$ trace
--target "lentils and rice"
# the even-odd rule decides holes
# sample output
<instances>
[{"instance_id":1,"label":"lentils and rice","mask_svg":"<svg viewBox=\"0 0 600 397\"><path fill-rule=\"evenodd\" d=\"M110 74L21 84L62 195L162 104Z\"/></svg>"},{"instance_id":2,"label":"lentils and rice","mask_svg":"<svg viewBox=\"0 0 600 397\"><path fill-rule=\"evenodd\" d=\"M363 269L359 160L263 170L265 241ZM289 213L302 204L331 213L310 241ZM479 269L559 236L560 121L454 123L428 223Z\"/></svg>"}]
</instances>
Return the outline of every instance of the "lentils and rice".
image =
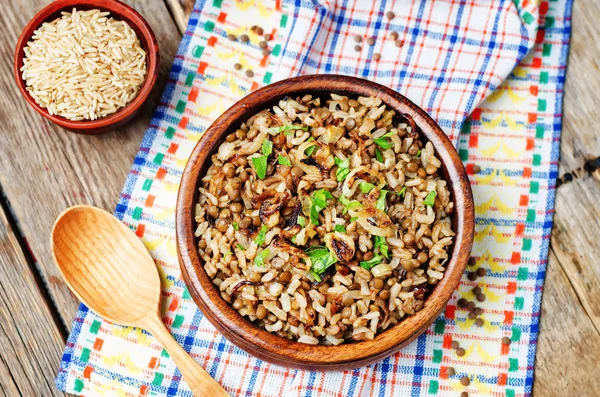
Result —
<instances>
[{"instance_id":1,"label":"lentils and rice","mask_svg":"<svg viewBox=\"0 0 600 397\"><path fill-rule=\"evenodd\" d=\"M146 73L146 55L134 30L125 22L109 18L109 13L95 9L83 11L74 9L70 12L61 12L62 17L50 22L43 23L34 33L24 50L25 55L21 72L29 93L38 105L47 109L51 115L58 115L74 121L93 120L110 115L124 107L136 97L145 79Z\"/></svg>"},{"instance_id":2,"label":"lentils and rice","mask_svg":"<svg viewBox=\"0 0 600 397\"><path fill-rule=\"evenodd\" d=\"M373 339L375 335L420 310L432 287L443 278L454 234L449 216L455 210L447 185L440 173L441 164L430 141L424 143L411 116L396 113L375 97L351 98L333 94L326 100L308 95L280 100L278 104L251 117L220 145L205 176L201 180L199 200L195 208L199 252L206 271L225 299L243 316L263 328L282 337L310 344L337 345L345 341Z\"/></svg>"}]
</instances>

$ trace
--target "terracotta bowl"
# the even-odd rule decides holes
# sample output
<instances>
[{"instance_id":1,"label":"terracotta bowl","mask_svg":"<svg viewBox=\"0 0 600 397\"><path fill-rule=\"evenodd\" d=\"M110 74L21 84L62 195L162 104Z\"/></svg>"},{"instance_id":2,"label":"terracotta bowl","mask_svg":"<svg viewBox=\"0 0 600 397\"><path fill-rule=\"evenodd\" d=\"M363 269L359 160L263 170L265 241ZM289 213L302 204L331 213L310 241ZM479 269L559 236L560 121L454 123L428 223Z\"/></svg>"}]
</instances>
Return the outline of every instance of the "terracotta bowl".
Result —
<instances>
[{"instance_id":1,"label":"terracotta bowl","mask_svg":"<svg viewBox=\"0 0 600 397\"><path fill-rule=\"evenodd\" d=\"M139 110L151 91L156 82L159 68L159 51L156 39L150 27L140 14L128 5L116 0L56 0L37 13L24 29L18 40L15 52L13 72L17 84L22 94L29 104L40 114L61 127L80 134L97 134L107 132L122 126L131 120ZM110 17L127 22L135 32L143 48L147 54L147 73L146 78L137 96L128 105L111 115L92 121L73 121L57 115L50 115L48 111L37 104L27 91L25 82L22 78L20 70L23 65L24 49L36 29L44 22L49 22L60 17L62 11L70 11L74 8L78 10L98 9L111 12Z\"/></svg>"},{"instance_id":2,"label":"terracotta bowl","mask_svg":"<svg viewBox=\"0 0 600 397\"><path fill-rule=\"evenodd\" d=\"M191 154L183 174L177 201L176 222L176 231L178 254L183 276L192 297L208 320L228 339L237 346L260 359L288 367L317 370L334 370L354 368L375 362L397 351L425 331L440 314L457 286L469 258L473 240L474 226L474 209L471 189L462 163L454 147L435 121L422 110L402 95L384 86L358 78L332 75L311 75L284 80L257 90L235 104L219 117L207 130ZM222 299L218 290L206 273L197 250L197 240L194 236L195 225L193 211L198 198L199 181L211 163L210 159L226 136L235 131L241 123L259 111L272 106L285 96L295 97L307 94L325 97L331 92L351 96L375 96L381 98L386 105L397 112L410 114L422 131L424 138L432 142L443 165L442 171L456 206L451 218L453 229L456 233L445 275L426 300L423 309L376 336L374 340L347 343L336 346L313 346L284 339L261 329L242 317L232 306Z\"/></svg>"}]
</instances>

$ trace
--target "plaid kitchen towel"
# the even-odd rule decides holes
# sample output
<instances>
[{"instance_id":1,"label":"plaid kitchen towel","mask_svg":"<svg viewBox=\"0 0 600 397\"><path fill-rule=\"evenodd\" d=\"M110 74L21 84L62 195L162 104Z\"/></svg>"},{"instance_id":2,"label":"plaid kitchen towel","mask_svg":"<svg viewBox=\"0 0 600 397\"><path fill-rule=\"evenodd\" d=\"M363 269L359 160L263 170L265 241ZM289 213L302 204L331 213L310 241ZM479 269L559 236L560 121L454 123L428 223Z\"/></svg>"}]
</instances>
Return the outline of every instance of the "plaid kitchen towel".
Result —
<instances>
[{"instance_id":1,"label":"plaid kitchen towel","mask_svg":"<svg viewBox=\"0 0 600 397\"><path fill-rule=\"evenodd\" d=\"M445 1L280 0L268 1L198 0L169 76L168 84L138 153L115 212L138 235L156 260L162 279L164 305L162 317L179 343L233 396L399 396L480 395L506 397L531 395L541 299L550 233L558 161L563 87L570 29L571 0ZM188 156L205 129L228 106L256 88L282 78L309 73L338 73L362 77L390 86L411 99L434 117L455 143L470 175L476 206L476 231L472 265L442 315L421 337L395 355L373 365L344 372L321 373L287 369L258 360L241 351L220 335L200 313L181 280L174 239L174 211L178 184ZM72 393L97 396L190 396L190 392L167 353L148 334L136 329L111 325L82 305L73 324L57 379L57 387ZM255 23L272 36L264 55L259 45L262 38L249 30ZM464 300L477 302L479 321L468 317ZM249 43L227 40L228 34L249 36ZM473 295L473 288L478 285L487 299L480 303ZM451 341L458 341L465 355L457 355ZM467 387L459 380L468 376Z\"/></svg>"}]
</instances>

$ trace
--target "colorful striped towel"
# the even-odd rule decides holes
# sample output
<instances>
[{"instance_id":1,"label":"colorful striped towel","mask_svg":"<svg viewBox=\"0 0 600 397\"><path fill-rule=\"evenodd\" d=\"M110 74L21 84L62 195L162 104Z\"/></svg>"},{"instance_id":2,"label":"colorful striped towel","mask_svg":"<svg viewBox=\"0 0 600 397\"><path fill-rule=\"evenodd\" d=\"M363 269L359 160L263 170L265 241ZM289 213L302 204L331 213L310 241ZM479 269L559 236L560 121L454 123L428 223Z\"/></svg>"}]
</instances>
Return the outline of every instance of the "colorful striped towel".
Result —
<instances>
[{"instance_id":1,"label":"colorful striped towel","mask_svg":"<svg viewBox=\"0 0 600 397\"><path fill-rule=\"evenodd\" d=\"M156 260L162 279L164 304L163 319L175 337L233 396L392 396L455 395L526 396L531 394L541 298L549 242L560 139L562 95L570 29L571 0L458 1L376 1L344 0L248 1L198 0L173 66L165 92L144 138L115 213L138 234ZM174 209L179 180L188 156L201 134L223 110L252 90L279 79L307 73L338 73L364 77L392 87L428 111L451 137L465 163L474 191L477 217L473 264L441 317L421 337L395 355L373 365L348 371L326 373L291 370L255 359L226 341L198 311L181 279L174 241ZM78 394L114 396L190 396L190 392L166 352L151 337L137 329L112 326L81 305L73 326L57 379L59 389ZM268 42L270 54L264 55L258 44L262 39L248 30L256 22L272 37ZM478 326L465 309L461 298L476 302L483 324ZM239 35L249 34L250 43L227 40L227 34ZM471 290L478 285L487 299L480 303ZM458 356L451 342L458 341L465 354ZM396 14L391 20L386 17L388 10Z\"/></svg>"}]
</instances>

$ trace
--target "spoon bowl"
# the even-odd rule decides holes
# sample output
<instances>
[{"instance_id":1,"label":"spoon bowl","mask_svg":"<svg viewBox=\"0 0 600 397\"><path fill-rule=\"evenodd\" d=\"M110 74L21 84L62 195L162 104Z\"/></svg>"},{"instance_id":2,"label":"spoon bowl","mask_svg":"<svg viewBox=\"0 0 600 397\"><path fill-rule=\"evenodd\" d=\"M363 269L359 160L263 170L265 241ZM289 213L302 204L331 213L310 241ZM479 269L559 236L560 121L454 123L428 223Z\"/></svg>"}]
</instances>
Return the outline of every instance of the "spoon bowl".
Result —
<instances>
[{"instance_id":1,"label":"spoon bowl","mask_svg":"<svg viewBox=\"0 0 600 397\"><path fill-rule=\"evenodd\" d=\"M52 234L52 240L54 257L66 282L78 298L102 317L111 322L129 326L139 326L148 314L158 313L160 302L160 278L153 260L143 244L138 238L120 238L133 233L122 223L106 212L93 207L75 206L63 213L56 221Z\"/></svg>"},{"instance_id":2,"label":"spoon bowl","mask_svg":"<svg viewBox=\"0 0 600 397\"><path fill-rule=\"evenodd\" d=\"M222 387L195 361L186 352L173 338L160 319L160 276L152 258L139 238L122 223L109 213L94 207L86 206L76 206L68 209L59 216L53 228L51 240L53 256L66 283L78 298L101 317L113 323L142 328L153 334L165 348L178 367L191 389L194 396L219 397L228 395Z\"/></svg>"}]
</instances>

